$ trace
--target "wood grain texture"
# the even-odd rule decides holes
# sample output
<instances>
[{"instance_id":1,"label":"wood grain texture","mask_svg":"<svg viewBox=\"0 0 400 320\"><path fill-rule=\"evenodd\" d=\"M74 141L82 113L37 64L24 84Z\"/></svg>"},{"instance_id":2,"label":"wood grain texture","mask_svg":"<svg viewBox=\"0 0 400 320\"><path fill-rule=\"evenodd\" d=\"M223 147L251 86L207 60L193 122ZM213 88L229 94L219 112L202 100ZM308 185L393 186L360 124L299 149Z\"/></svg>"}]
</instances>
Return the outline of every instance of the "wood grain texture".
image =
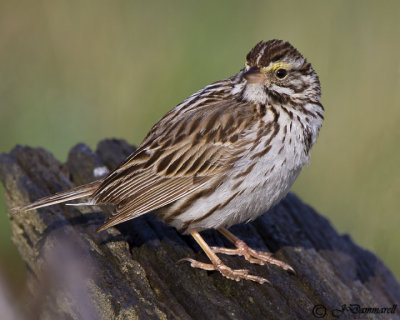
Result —
<instances>
[{"instance_id":1,"label":"wood grain texture","mask_svg":"<svg viewBox=\"0 0 400 320\"><path fill-rule=\"evenodd\" d=\"M242 257L219 256L230 266L237 268L248 268L252 273L269 279L272 285L232 281L224 278L218 273L192 269L185 263L177 263L180 258L189 257L207 262L205 255L190 237L180 235L177 231L148 214L98 234L95 230L102 224L109 209L57 205L10 217L14 242L27 265L28 285L33 301L32 314L44 319L279 319L313 319L312 310L315 305L324 305L327 310L326 319L333 319L330 310L340 309L343 304L358 304L365 307L389 307L400 302L400 286L391 272L374 254L357 246L348 235L340 235L333 229L328 220L303 203L294 194L289 194L280 204L253 222L232 227L230 230L254 248L273 252L277 258L292 265L298 274L293 275L274 267L249 265ZM100 166L114 168L135 149L123 141L114 139L100 142L95 153L81 143L72 149L65 164L60 163L46 150L17 146L11 153L0 155L0 177L5 187L5 198L9 208L27 203L43 196L94 180L93 169ZM229 247L229 243L215 231L202 232L208 244ZM366 319L400 319L399 310L389 315L361 315Z\"/></svg>"}]
</instances>

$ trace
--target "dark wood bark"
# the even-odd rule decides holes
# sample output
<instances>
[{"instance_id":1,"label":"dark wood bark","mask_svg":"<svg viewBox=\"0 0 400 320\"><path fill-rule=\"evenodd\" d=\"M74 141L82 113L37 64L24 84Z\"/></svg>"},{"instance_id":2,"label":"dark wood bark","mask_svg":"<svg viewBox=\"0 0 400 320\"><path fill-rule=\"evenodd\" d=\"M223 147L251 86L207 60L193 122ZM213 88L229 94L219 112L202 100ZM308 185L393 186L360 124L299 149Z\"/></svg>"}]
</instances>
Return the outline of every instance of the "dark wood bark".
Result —
<instances>
[{"instance_id":1,"label":"dark wood bark","mask_svg":"<svg viewBox=\"0 0 400 320\"><path fill-rule=\"evenodd\" d=\"M189 236L184 236L156 219L151 213L100 233L95 229L104 221L107 208L78 207L59 205L10 216L14 242L27 265L29 286L33 301L32 315L46 319L313 319L313 314L322 315L326 309L325 319L335 319L332 310L341 309L343 305L357 304L363 307L392 307L400 302L400 287L394 276L374 254L355 245L348 235L339 235L325 218L303 203L294 194L289 194L280 204L253 222L232 227L230 230L254 248L272 252L278 258L290 264L297 271L294 275L272 266L249 265L242 257L220 255L228 265L237 268L248 268L253 273L269 279L272 283L262 285L246 281L235 282L224 278L218 273L193 269L186 263L177 263L181 258L188 257L207 262L206 256ZM5 187L5 198L9 208L28 203L44 196L94 180L93 169L99 167L114 168L135 149L122 140L107 140L100 142L95 153L81 143L72 149L65 164L60 163L46 150L17 146L11 153L0 155L0 177ZM210 245L231 246L217 231L210 230L202 233ZM392 314L361 314L360 318L383 319L400 319L397 307ZM348 310L342 314L335 312L343 319L355 316Z\"/></svg>"}]
</instances>

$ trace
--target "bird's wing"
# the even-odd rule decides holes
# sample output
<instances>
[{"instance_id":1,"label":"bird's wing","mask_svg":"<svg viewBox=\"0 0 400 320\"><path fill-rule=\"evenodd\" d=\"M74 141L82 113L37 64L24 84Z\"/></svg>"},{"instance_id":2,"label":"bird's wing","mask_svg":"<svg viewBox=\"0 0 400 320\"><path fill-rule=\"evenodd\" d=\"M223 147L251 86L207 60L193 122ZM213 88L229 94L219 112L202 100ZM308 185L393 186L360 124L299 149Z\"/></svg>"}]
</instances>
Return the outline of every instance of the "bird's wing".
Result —
<instances>
[{"instance_id":1,"label":"bird's wing","mask_svg":"<svg viewBox=\"0 0 400 320\"><path fill-rule=\"evenodd\" d=\"M101 228L102 230L145 213L167 205L189 194L216 179L223 177L239 156L245 152L248 141L240 136L254 123L253 106L247 102L215 102L198 106L187 110L175 108L155 125L138 149L132 155L104 180L102 184L93 195L94 203L112 204L116 206L111 217Z\"/></svg>"}]
</instances>

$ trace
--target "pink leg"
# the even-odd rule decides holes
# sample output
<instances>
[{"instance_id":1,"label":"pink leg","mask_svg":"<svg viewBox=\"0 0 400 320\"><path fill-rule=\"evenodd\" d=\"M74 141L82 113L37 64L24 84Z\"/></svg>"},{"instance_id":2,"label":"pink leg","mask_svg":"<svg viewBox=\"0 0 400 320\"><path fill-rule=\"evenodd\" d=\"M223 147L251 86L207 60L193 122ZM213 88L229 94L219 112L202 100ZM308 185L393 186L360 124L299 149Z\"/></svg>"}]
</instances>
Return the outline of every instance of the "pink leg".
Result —
<instances>
[{"instance_id":1,"label":"pink leg","mask_svg":"<svg viewBox=\"0 0 400 320\"><path fill-rule=\"evenodd\" d=\"M258 282L258 283L262 284L269 281L261 277L255 276L248 273L249 271L245 269L238 269L234 270L227 266L220 260L216 254L208 245L198 232L191 232L191 234L195 240L206 254L210 260L211 264L200 262L190 258L184 258L179 261L186 261L190 262L191 267L198 268L209 271L214 270L218 271L225 277L229 279L238 281L242 279Z\"/></svg>"},{"instance_id":2,"label":"pink leg","mask_svg":"<svg viewBox=\"0 0 400 320\"><path fill-rule=\"evenodd\" d=\"M246 243L238 238L225 228L219 228L218 231L222 233L225 237L233 243L236 249L231 249L219 247L212 247L213 253L220 253L230 255L236 255L243 256L248 261L252 263L263 265L267 263L276 265L284 269L295 273L294 269L289 265L283 262L272 257L271 253L257 251L248 247Z\"/></svg>"}]
</instances>

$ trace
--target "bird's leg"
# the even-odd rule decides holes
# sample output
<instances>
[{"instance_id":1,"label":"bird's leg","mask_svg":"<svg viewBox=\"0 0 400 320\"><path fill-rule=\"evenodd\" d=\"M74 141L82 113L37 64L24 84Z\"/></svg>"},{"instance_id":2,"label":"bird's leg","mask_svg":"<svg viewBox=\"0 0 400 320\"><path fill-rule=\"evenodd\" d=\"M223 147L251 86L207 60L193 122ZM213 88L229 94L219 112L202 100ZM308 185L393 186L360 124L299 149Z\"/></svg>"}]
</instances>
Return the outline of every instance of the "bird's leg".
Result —
<instances>
[{"instance_id":1,"label":"bird's leg","mask_svg":"<svg viewBox=\"0 0 400 320\"><path fill-rule=\"evenodd\" d=\"M244 269L238 269L234 270L224 264L221 260L216 254L208 245L198 232L191 232L192 236L206 254L210 260L211 264L200 262L190 258L184 258L179 261L186 261L190 262L191 267L198 268L209 271L214 270L218 271L227 278L238 281L242 279L254 281L262 284L269 281L268 280L258 276L251 275L248 270Z\"/></svg>"},{"instance_id":2,"label":"bird's leg","mask_svg":"<svg viewBox=\"0 0 400 320\"><path fill-rule=\"evenodd\" d=\"M265 265L267 263L276 265L284 269L295 273L294 269L289 265L283 262L272 257L272 254L265 252L255 250L251 248L243 241L237 237L225 228L218 228L218 231L223 234L226 238L232 242L237 249L232 249L220 247L212 247L213 253L220 253L230 255L236 255L243 256L247 261L261 265Z\"/></svg>"}]
</instances>

